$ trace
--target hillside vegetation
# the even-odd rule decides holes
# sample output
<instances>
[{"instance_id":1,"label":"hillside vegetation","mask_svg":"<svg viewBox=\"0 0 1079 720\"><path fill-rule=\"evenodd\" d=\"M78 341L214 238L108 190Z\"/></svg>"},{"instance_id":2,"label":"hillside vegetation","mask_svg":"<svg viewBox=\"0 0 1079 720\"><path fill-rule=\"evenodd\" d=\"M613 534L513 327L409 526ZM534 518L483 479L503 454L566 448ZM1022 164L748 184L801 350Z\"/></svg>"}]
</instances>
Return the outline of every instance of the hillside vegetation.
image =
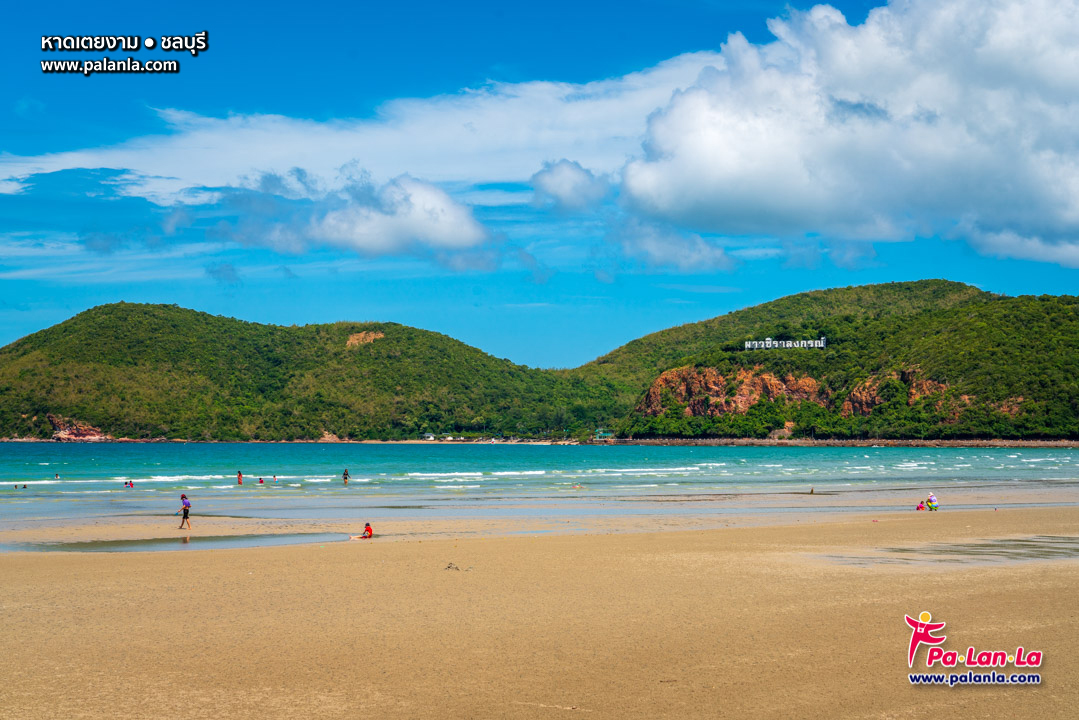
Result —
<instances>
[{"instance_id":1,"label":"hillside vegetation","mask_svg":"<svg viewBox=\"0 0 1079 720\"><path fill-rule=\"evenodd\" d=\"M521 366L493 357L446 336L392 323L342 323L289 327L249 323L169 306L120 303L98 307L0 349L0 436L49 437L54 432L48 414L77 420L118 437L231 440L252 439L271 440L318 439L326 433L349 438L409 438L425 432L535 434L562 428L592 426L611 416L613 396L606 383L591 383Z\"/></svg>"},{"instance_id":2,"label":"hillside vegetation","mask_svg":"<svg viewBox=\"0 0 1079 720\"><path fill-rule=\"evenodd\" d=\"M58 428L79 424L119 437L212 440L353 438L411 439L423 433L547 436L586 433L604 424L632 436L999 437L1079 437L1079 299L1072 297L1001 297L952 281L920 281L809 292L648 335L574 370L548 371L512 364L440 334L391 323L342 323L289 327L255 324L169 306L120 303L98 307L0 349L0 437L51 437ZM749 339L801 340L828 337L827 349L743 350Z\"/></svg>"},{"instance_id":3,"label":"hillside vegetation","mask_svg":"<svg viewBox=\"0 0 1079 720\"><path fill-rule=\"evenodd\" d=\"M854 315L805 323L794 331L777 323L763 323L760 331L780 340L815 337L816 326L828 339L827 349L744 350L741 343L718 346L684 359L680 370L664 373L652 384L644 400L620 426L622 433L643 436L701 436L762 437L779 430L798 436L838 438L970 438L985 437L1048 438L1079 437L1079 298L1067 296L985 298L906 314ZM753 401L733 412L724 411L729 399L747 398Z\"/></svg>"}]
</instances>

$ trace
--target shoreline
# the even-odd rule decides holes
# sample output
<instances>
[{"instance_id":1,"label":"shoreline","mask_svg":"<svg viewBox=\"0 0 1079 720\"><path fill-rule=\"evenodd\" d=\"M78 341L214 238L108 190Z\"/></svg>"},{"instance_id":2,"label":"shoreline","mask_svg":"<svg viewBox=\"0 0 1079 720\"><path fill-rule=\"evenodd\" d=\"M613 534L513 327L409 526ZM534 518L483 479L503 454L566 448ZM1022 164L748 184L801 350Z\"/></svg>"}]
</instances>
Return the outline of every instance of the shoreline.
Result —
<instances>
[{"instance_id":1,"label":"shoreline","mask_svg":"<svg viewBox=\"0 0 1079 720\"><path fill-rule=\"evenodd\" d=\"M833 439L713 438L634 438L602 440L598 441L513 439L492 441L488 439L466 440L361 440L339 439L293 440L200 440L153 438L125 438L100 437L92 438L0 438L0 443L116 444L263 444L271 445L310 444L405 445L437 446L442 445L491 445L570 446L643 446L762 447L914 447L941 448L1079 448L1079 439L1046 439L1038 440L1016 439L855 439L837 440Z\"/></svg>"},{"instance_id":2,"label":"shoreline","mask_svg":"<svg viewBox=\"0 0 1079 720\"><path fill-rule=\"evenodd\" d=\"M943 503L940 513L916 512L914 506L923 495L922 487L860 488L824 488L806 483L802 488L759 492L705 492L690 494L625 495L515 498L511 503L428 512L405 506L384 505L342 507L329 513L321 506L305 512L302 505L236 511L234 504L200 503L192 514L193 530L178 530L171 503L164 510L131 512L118 508L110 512L58 517L16 517L0 520L0 556L13 552L52 553L59 544L168 541L181 542L247 538L251 547L274 545L278 537L311 534L357 534L365 521L371 521L380 544L440 539L586 536L592 534L627 534L676 531L707 531L724 528L806 526L871 518L901 521L905 518L976 512L1022 512L1037 510L1079 513L1079 482L1053 487L954 486L947 483L934 486ZM91 548L71 547L73 553Z\"/></svg>"},{"instance_id":3,"label":"shoreline","mask_svg":"<svg viewBox=\"0 0 1079 720\"><path fill-rule=\"evenodd\" d=\"M966 439L944 440L904 439L857 439L841 440L819 439L768 439L746 438L641 438L637 439L620 439L604 442L591 442L586 444L595 445L684 446L786 447L918 447L943 448L1079 448L1079 439L1028 440L1020 439Z\"/></svg>"}]
</instances>

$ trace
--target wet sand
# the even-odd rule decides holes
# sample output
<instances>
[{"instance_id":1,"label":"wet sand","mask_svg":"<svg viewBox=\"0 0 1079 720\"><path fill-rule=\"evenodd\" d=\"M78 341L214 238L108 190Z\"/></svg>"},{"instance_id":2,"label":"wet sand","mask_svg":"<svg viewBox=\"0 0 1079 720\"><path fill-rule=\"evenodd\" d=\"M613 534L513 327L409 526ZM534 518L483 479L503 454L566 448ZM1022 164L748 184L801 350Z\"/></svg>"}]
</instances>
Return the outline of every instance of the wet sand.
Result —
<instances>
[{"instance_id":1,"label":"wet sand","mask_svg":"<svg viewBox=\"0 0 1079 720\"><path fill-rule=\"evenodd\" d=\"M0 518L0 547L175 538L178 544L185 537L196 543L202 537L320 533L359 534L366 519L372 521L381 541L397 541L550 534L593 534L696 530L783 525L812 525L837 521L854 512L873 511L878 518L909 515L926 490L921 487L875 489L871 487L822 489L807 485L801 490L770 492L726 492L636 495L594 494L587 491L563 493L559 496L518 497L511 501L477 498L473 508L454 518L440 513L437 502L431 502L428 514L418 514L406 505L399 509L375 508L363 520L320 517L273 517L279 508L296 509L287 503L257 511L264 515L248 517L208 513L196 496L190 532L178 530L173 499L162 498L160 514L112 514L93 517L25 518ZM944 508L941 517L957 509L1013 510L1035 506L1079 506L1079 482L1061 482L1053 485L1009 486L972 483L960 486L937 485ZM333 513L324 506L310 511L318 516Z\"/></svg>"},{"instance_id":2,"label":"wet sand","mask_svg":"<svg viewBox=\"0 0 1079 720\"><path fill-rule=\"evenodd\" d=\"M481 537L382 539L285 547L146 553L7 553L0 556L0 716L10 718L536 717L765 717L769 718L1072 717L1079 698L1079 561L1070 557L1025 561L847 563L836 558L895 555L886 549L1079 534L1079 507L1058 507L895 514L856 512L837 518L782 518L766 526L654 532L623 526L566 534L488 535L492 528L455 527ZM1040 687L911 687L905 651L911 633L902 618L925 610L947 623L948 648L1039 649L1045 653Z\"/></svg>"}]
</instances>

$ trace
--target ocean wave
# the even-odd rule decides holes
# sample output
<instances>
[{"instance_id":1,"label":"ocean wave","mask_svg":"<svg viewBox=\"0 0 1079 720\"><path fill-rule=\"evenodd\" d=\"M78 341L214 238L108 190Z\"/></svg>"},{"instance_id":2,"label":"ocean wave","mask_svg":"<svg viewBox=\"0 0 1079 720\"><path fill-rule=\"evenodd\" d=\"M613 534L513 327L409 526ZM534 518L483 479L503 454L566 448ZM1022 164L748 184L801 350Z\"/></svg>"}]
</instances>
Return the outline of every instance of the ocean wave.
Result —
<instances>
[{"instance_id":1,"label":"ocean wave","mask_svg":"<svg viewBox=\"0 0 1079 720\"><path fill-rule=\"evenodd\" d=\"M601 468L589 469L585 472L597 474L633 474L650 475L677 472L688 472L699 471L699 466L687 466L683 467L655 468Z\"/></svg>"},{"instance_id":2,"label":"ocean wave","mask_svg":"<svg viewBox=\"0 0 1079 720\"><path fill-rule=\"evenodd\" d=\"M484 474L481 472L453 472L431 473L417 473L407 473L407 477L421 477L425 478L446 477L480 477Z\"/></svg>"}]
</instances>

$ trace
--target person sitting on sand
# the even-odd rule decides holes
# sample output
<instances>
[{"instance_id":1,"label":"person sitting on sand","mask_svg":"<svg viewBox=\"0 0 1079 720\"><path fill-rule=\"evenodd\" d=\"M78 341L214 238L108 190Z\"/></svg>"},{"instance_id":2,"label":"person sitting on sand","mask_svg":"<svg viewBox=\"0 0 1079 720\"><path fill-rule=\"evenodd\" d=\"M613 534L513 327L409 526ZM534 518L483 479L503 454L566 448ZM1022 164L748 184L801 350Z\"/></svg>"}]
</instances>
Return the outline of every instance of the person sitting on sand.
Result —
<instances>
[{"instance_id":1,"label":"person sitting on sand","mask_svg":"<svg viewBox=\"0 0 1079 720\"><path fill-rule=\"evenodd\" d=\"M922 511L926 510L926 506L924 501L920 501L918 505L916 507L916 511Z\"/></svg>"},{"instance_id":2,"label":"person sitting on sand","mask_svg":"<svg viewBox=\"0 0 1079 720\"><path fill-rule=\"evenodd\" d=\"M930 492L925 502L928 511L934 511L938 510L938 501L935 495L931 492Z\"/></svg>"},{"instance_id":3,"label":"person sitting on sand","mask_svg":"<svg viewBox=\"0 0 1079 720\"><path fill-rule=\"evenodd\" d=\"M185 494L181 494L182 506L181 508L183 515L179 529L183 529L185 522L187 525L187 529L191 529L189 514L191 506L191 503Z\"/></svg>"},{"instance_id":4,"label":"person sitting on sand","mask_svg":"<svg viewBox=\"0 0 1079 720\"><path fill-rule=\"evenodd\" d=\"M373 536L373 530L370 523L365 523L365 527L362 535L354 536L350 536L350 540L361 539L371 539Z\"/></svg>"}]
</instances>

